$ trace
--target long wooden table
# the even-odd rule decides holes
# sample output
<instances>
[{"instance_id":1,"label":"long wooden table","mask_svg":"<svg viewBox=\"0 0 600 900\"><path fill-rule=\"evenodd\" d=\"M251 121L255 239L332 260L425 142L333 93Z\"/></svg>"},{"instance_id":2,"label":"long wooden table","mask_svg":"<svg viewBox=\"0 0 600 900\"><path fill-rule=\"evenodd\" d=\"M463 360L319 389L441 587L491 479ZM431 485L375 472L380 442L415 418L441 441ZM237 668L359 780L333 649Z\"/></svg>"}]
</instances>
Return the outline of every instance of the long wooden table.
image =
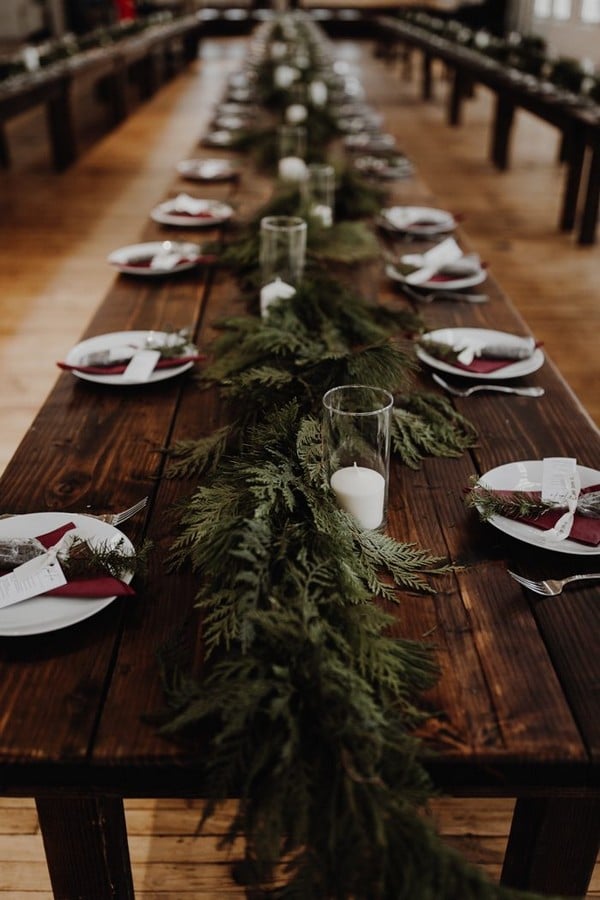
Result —
<instances>
[{"instance_id":1,"label":"long wooden table","mask_svg":"<svg viewBox=\"0 0 600 900\"><path fill-rule=\"evenodd\" d=\"M94 84L102 81L106 89L109 110L110 124L114 127L128 115L127 79L135 68L139 69L140 95L145 100L156 90L161 78L174 74L173 58L178 52L183 62L188 63L196 56L202 21L197 15L187 15L166 24L151 26L135 36L124 38L111 45L80 52L74 56L39 69L0 82L0 166L7 167L10 163L10 148L4 132L5 123L31 109L42 106L46 114L49 143L53 165L56 170L62 171L75 161L79 151L73 101L73 90L85 79L90 79Z\"/></svg>"},{"instance_id":2,"label":"long wooden table","mask_svg":"<svg viewBox=\"0 0 600 900\"><path fill-rule=\"evenodd\" d=\"M448 99L448 123L453 126L460 125L464 100L472 93L473 84L482 84L494 93L496 101L490 144L490 159L500 170L507 169L510 137L516 110L522 109L536 116L559 130L562 137L566 168L559 224L560 230L569 231L576 229L578 242L584 246L595 243L599 208L600 182L598 157L600 153L600 119L597 106L577 105L544 90L545 85L538 79L526 76L509 67L488 58L484 54L411 23L381 15L375 20L383 40L396 40L422 52L422 89L424 100L431 97L431 64L433 59L441 59L453 75ZM586 167L586 155L590 161Z\"/></svg>"},{"instance_id":3,"label":"long wooden table","mask_svg":"<svg viewBox=\"0 0 600 900\"><path fill-rule=\"evenodd\" d=\"M137 546L145 536L154 543L147 580L137 586L137 597L115 602L94 617L69 628L35 637L0 637L0 792L9 796L35 796L55 898L124 899L134 897L123 808L124 797L194 797L200 761L158 735L146 718L161 709L163 701L155 651L187 619L189 661L201 659L201 632L192 607L196 580L188 571L166 572L165 560L177 530L172 506L191 494L193 483L165 478L165 447L210 433L220 422L221 410L214 393L199 390L192 377L184 376L142 388L119 389L86 383L63 372L0 481L2 512L15 514L51 510L97 513L122 509L147 493L152 498L147 512L122 526ZM540 400L489 394L456 404L479 428L479 446L459 459L427 459L418 472L393 464L389 519L389 533L450 559L461 566L454 575L437 578L435 596L404 596L397 613L399 634L435 641L442 676L425 701L433 716L427 748L436 754L426 762L441 790L461 795L517 797L502 879L506 884L573 896L584 894L597 853L600 834L600 653L600 587L591 584L551 599L534 598L510 579L506 566L535 574L594 570L594 558L559 557L512 540L480 522L462 501L470 476L506 462L555 455L576 457L581 465L598 466L600 435L549 359L541 370L523 381L543 385L547 394ZM83 336L119 330L193 326L201 347L210 347L215 319L244 308L228 272L211 267L158 280L119 277ZM427 324L487 326L524 333L527 328L491 274L486 286L491 302L478 306L441 301L423 308ZM242 221L270 195L271 183L245 159L240 183L192 189L194 194L231 199ZM396 202L432 202L426 186L410 179L392 186ZM406 303L379 271L371 282L382 303ZM142 237L148 240L176 232L149 222ZM204 241L207 232L185 233ZM173 192L191 187L176 181ZM435 390L426 372L422 384Z\"/></svg>"}]
</instances>

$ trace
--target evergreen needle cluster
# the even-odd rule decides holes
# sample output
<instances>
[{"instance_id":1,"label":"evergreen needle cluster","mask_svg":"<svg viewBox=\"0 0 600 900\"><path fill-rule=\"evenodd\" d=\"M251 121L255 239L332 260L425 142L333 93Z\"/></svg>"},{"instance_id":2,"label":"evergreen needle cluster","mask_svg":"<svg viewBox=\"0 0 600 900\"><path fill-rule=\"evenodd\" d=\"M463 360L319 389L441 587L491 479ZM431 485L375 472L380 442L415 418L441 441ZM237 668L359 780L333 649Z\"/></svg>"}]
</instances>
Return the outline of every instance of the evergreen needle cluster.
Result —
<instances>
[{"instance_id":1,"label":"evergreen needle cluster","mask_svg":"<svg viewBox=\"0 0 600 900\"><path fill-rule=\"evenodd\" d=\"M119 578L128 573L144 573L146 566L150 545L147 541L133 555L124 549L121 541L115 545L107 542L92 544L77 537L69 546L67 553L64 557L60 555L61 567L69 580L80 578L91 578L95 576L108 575Z\"/></svg>"},{"instance_id":2,"label":"evergreen needle cluster","mask_svg":"<svg viewBox=\"0 0 600 900\"><path fill-rule=\"evenodd\" d=\"M557 508L552 504L542 502L540 498L526 492L501 492L495 491L481 484L475 483L471 488L466 496L467 505L477 510L483 520L487 520L495 515L499 515L514 519L531 518L535 519L552 509Z\"/></svg>"}]
</instances>

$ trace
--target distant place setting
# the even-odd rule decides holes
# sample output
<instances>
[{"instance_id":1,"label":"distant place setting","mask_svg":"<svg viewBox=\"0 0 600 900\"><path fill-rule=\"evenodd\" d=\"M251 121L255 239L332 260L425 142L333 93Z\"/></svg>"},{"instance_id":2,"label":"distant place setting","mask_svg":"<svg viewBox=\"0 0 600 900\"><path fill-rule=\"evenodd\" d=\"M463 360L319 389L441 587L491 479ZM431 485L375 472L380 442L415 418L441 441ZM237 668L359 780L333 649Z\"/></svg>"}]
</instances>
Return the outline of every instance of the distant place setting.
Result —
<instances>
[{"instance_id":1,"label":"distant place setting","mask_svg":"<svg viewBox=\"0 0 600 900\"><path fill-rule=\"evenodd\" d=\"M208 254L203 254L201 246L192 242L158 241L131 245L117 249L108 255L108 262L120 272L145 277L161 276L191 269L200 264L214 261L214 255Z\"/></svg>"},{"instance_id":2,"label":"distant place setting","mask_svg":"<svg viewBox=\"0 0 600 900\"><path fill-rule=\"evenodd\" d=\"M161 224L185 227L210 227L221 224L231 218L234 212L233 208L229 205L220 201L193 197L186 193L180 193L175 197L160 204L151 211L151 218Z\"/></svg>"}]
</instances>

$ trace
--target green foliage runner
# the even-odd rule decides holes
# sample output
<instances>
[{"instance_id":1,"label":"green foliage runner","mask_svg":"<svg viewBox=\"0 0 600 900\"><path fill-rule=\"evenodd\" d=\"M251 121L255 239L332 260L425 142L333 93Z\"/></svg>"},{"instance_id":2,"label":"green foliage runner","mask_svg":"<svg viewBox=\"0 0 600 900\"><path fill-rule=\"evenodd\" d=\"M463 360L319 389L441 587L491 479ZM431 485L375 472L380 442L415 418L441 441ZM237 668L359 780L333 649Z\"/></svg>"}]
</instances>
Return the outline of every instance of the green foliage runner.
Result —
<instances>
[{"instance_id":1,"label":"green foliage runner","mask_svg":"<svg viewBox=\"0 0 600 900\"><path fill-rule=\"evenodd\" d=\"M426 753L414 731L425 720L418 698L438 677L433 647L392 635L393 611L405 592L432 593L432 577L446 577L451 567L424 550L375 531L361 531L351 517L337 506L323 469L320 426L322 395L332 386L352 382L384 387L394 393L393 450L404 464L417 468L425 455L459 456L477 440L474 430L441 396L415 391L414 338L424 330L413 312L372 305L328 270L332 262L357 258L339 249L356 247L371 230L361 218L380 206L380 193L344 174L345 216L327 239L309 227L309 262L303 282L291 300L271 305L265 319L258 316L258 219L237 233L220 256L236 276L252 314L223 320L202 383L219 391L230 422L198 441L180 442L172 455L170 475L199 479L194 493L180 508L181 530L172 550L172 566L191 565L198 576L197 606L201 614L205 659L201 676L184 670L177 640L162 649L161 662L168 707L159 721L162 733L185 743L204 765L200 789L209 800L206 817L222 797L240 797L239 812L226 839L246 837L246 863L235 872L251 896L295 900L505 900L526 896L496 886L443 843L420 812L434 791L424 764ZM257 72L262 99L278 111L286 106L280 92L270 92L272 63ZM278 186L268 211L298 213L302 197ZM296 20L297 38L307 39L302 18ZM270 39L282 39L277 24Z\"/></svg>"}]
</instances>

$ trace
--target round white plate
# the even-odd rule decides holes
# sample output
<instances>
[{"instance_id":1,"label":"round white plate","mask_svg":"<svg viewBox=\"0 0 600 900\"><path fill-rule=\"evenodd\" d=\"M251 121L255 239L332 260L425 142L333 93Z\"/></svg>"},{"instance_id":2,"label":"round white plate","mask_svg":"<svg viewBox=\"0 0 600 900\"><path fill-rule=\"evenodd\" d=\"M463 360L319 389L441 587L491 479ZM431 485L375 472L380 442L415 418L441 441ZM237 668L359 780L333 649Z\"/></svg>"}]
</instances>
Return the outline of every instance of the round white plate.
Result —
<instances>
[{"instance_id":1,"label":"round white plate","mask_svg":"<svg viewBox=\"0 0 600 900\"><path fill-rule=\"evenodd\" d=\"M523 542L544 549L569 554L585 556L600 555L600 546L596 547L578 543L569 539L558 541L545 538L545 534L542 530L500 515L494 515L487 521L502 532ZM540 491L543 465L541 460L508 463L491 470L479 478L479 484L495 490L520 491ZM600 483L600 471L577 465L582 489Z\"/></svg>"},{"instance_id":2,"label":"round white plate","mask_svg":"<svg viewBox=\"0 0 600 900\"><path fill-rule=\"evenodd\" d=\"M453 215L445 210L427 207L395 206L381 211L381 224L393 231L425 236L434 235L451 231L456 227L456 221ZM394 214L397 214L397 221L394 221ZM423 224L418 224L422 220Z\"/></svg>"},{"instance_id":3,"label":"round white plate","mask_svg":"<svg viewBox=\"0 0 600 900\"><path fill-rule=\"evenodd\" d=\"M215 129L218 131L222 130L225 131L240 131L247 123L247 119L239 115L219 114L214 121Z\"/></svg>"},{"instance_id":4,"label":"round white plate","mask_svg":"<svg viewBox=\"0 0 600 900\"><path fill-rule=\"evenodd\" d=\"M402 273L398 271L393 264L387 264L385 270L388 277L401 284L406 283L408 287L414 290L438 291L440 292L460 290L478 285L487 279L487 273L485 269L481 268L476 271L471 275L439 281L432 280L423 282L417 285L410 284Z\"/></svg>"},{"instance_id":5,"label":"round white plate","mask_svg":"<svg viewBox=\"0 0 600 900\"><path fill-rule=\"evenodd\" d=\"M74 346L67 354L65 361L68 365L76 366L86 354L126 346L132 346L143 350L147 345L147 339L151 338L158 342L169 339L166 332L144 331L130 331L116 332L98 335L83 341ZM175 377L193 366L194 362L187 362L179 366L154 370L147 381L139 382L124 379L123 374L110 374L104 375L94 374L73 370L72 374L84 380L102 384L117 386L128 386L138 384L149 384Z\"/></svg>"},{"instance_id":6,"label":"round white plate","mask_svg":"<svg viewBox=\"0 0 600 900\"><path fill-rule=\"evenodd\" d=\"M203 143L209 146L222 147L227 147L233 142L233 134L229 131L224 129L220 129L211 132L206 135L203 140Z\"/></svg>"},{"instance_id":7,"label":"round white plate","mask_svg":"<svg viewBox=\"0 0 600 900\"><path fill-rule=\"evenodd\" d=\"M536 348L531 356L525 359L517 360L493 372L485 373L470 371L438 358L428 353L421 345L416 344L416 355L422 362L439 371L479 381L499 381L526 376L536 371L543 365L545 357L543 352L540 348ZM469 338L477 340L483 340L487 343L495 343L513 345L519 343L518 337L509 333L487 329L471 328L444 328L429 332L422 336L437 342L453 345L462 339Z\"/></svg>"},{"instance_id":8,"label":"round white plate","mask_svg":"<svg viewBox=\"0 0 600 900\"><path fill-rule=\"evenodd\" d=\"M160 204L151 211L151 218L161 224L174 225L193 228L204 227L213 227L229 219L233 214L233 208L227 204L214 200L206 200L208 206L206 212L201 215L194 215L178 213L175 199L171 199Z\"/></svg>"},{"instance_id":9,"label":"round white plate","mask_svg":"<svg viewBox=\"0 0 600 900\"><path fill-rule=\"evenodd\" d=\"M26 636L40 634L60 629L77 623L95 615L115 600L115 596L103 598L84 598L41 595L0 610L0 636ZM34 537L51 531L73 521L76 527L75 534L93 544L111 543L115 545L121 540L124 552L132 554L136 551L127 537L115 527L89 516L71 513L53 512L44 512L16 516L0 520L0 536L4 538L17 537ZM129 583L133 577L131 573L122 576L122 580Z\"/></svg>"},{"instance_id":10,"label":"round white plate","mask_svg":"<svg viewBox=\"0 0 600 900\"><path fill-rule=\"evenodd\" d=\"M235 176L236 172L229 161L224 159L200 159L188 159L180 161L177 165L177 171L183 176L191 180L210 181L214 181L229 180Z\"/></svg>"},{"instance_id":11,"label":"round white plate","mask_svg":"<svg viewBox=\"0 0 600 900\"><path fill-rule=\"evenodd\" d=\"M113 251L107 258L109 263L123 273L138 275L146 277L161 276L190 269L196 266L201 256L201 247L196 243L164 241L165 242L148 242L126 246ZM181 254L182 259L171 267L162 268L150 267L150 260L164 249ZM142 264L135 265L134 260L139 260Z\"/></svg>"}]
</instances>

